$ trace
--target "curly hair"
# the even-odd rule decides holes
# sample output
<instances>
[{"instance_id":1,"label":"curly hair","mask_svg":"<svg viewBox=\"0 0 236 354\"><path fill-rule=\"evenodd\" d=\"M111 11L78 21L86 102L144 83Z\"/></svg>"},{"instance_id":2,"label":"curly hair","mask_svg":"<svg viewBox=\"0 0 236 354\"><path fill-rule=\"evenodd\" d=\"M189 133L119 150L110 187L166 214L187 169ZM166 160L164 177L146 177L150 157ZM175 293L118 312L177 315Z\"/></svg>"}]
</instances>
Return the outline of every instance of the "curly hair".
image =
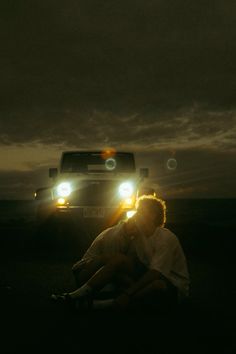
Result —
<instances>
[{"instance_id":1,"label":"curly hair","mask_svg":"<svg viewBox=\"0 0 236 354\"><path fill-rule=\"evenodd\" d=\"M136 203L136 210L142 212L143 208L151 211L155 213L156 214L156 218L157 226L164 227L166 220L166 205L165 201L152 195L144 195L140 197L139 197Z\"/></svg>"}]
</instances>

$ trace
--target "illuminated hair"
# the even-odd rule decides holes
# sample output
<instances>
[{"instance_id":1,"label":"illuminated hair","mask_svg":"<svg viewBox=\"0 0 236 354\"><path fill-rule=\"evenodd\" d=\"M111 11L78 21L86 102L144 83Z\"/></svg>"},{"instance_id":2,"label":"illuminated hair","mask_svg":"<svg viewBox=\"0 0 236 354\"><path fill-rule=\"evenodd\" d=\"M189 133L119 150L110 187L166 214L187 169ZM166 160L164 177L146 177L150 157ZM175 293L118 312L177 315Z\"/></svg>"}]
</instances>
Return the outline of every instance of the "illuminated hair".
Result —
<instances>
[{"instance_id":1,"label":"illuminated hair","mask_svg":"<svg viewBox=\"0 0 236 354\"><path fill-rule=\"evenodd\" d=\"M166 206L165 201L152 195L144 195L140 197L139 197L136 203L136 208L137 212L142 212L143 209L147 209L156 214L156 218L157 226L164 227L166 220Z\"/></svg>"}]
</instances>

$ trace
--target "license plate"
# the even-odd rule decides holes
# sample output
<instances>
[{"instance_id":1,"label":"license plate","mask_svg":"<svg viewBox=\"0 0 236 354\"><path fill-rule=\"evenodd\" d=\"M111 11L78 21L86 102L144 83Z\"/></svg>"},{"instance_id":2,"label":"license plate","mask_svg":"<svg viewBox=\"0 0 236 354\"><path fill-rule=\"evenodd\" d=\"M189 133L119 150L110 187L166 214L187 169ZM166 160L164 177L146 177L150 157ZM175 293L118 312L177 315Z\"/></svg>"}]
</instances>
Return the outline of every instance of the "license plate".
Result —
<instances>
[{"instance_id":1,"label":"license plate","mask_svg":"<svg viewBox=\"0 0 236 354\"><path fill-rule=\"evenodd\" d=\"M100 207L87 207L83 208L83 216L86 218L103 218L104 216L104 208Z\"/></svg>"}]
</instances>

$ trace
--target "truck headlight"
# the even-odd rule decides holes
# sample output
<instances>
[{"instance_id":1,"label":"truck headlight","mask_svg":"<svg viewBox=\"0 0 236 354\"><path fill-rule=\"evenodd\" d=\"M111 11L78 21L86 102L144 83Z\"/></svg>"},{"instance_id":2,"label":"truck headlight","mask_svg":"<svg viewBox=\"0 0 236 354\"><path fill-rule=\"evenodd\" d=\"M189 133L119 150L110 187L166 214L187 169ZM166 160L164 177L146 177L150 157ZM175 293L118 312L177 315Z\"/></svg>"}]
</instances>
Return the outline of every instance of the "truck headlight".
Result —
<instances>
[{"instance_id":1,"label":"truck headlight","mask_svg":"<svg viewBox=\"0 0 236 354\"><path fill-rule=\"evenodd\" d=\"M68 197L71 193L71 187L70 183L66 182L64 182L60 184L57 187L57 192L58 196L63 197Z\"/></svg>"},{"instance_id":2,"label":"truck headlight","mask_svg":"<svg viewBox=\"0 0 236 354\"><path fill-rule=\"evenodd\" d=\"M132 183L128 182L126 182L122 183L119 187L119 193L122 198L128 198L132 196L134 188L133 187Z\"/></svg>"}]
</instances>

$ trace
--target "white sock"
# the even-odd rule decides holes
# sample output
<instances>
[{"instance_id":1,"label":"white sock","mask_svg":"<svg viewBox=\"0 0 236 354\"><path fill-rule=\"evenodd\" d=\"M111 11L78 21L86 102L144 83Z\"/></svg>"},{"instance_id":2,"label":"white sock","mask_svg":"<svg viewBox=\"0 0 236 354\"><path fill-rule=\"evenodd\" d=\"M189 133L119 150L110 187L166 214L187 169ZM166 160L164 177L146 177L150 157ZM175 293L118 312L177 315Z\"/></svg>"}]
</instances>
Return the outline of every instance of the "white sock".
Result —
<instances>
[{"instance_id":1,"label":"white sock","mask_svg":"<svg viewBox=\"0 0 236 354\"><path fill-rule=\"evenodd\" d=\"M93 303L93 309L100 309L111 308L114 304L114 299L109 299L105 300L94 300Z\"/></svg>"},{"instance_id":2,"label":"white sock","mask_svg":"<svg viewBox=\"0 0 236 354\"><path fill-rule=\"evenodd\" d=\"M85 284L83 285L78 289L73 292L69 293L69 296L73 299L77 299L77 298L89 295L92 291L92 289L89 285Z\"/></svg>"}]
</instances>

